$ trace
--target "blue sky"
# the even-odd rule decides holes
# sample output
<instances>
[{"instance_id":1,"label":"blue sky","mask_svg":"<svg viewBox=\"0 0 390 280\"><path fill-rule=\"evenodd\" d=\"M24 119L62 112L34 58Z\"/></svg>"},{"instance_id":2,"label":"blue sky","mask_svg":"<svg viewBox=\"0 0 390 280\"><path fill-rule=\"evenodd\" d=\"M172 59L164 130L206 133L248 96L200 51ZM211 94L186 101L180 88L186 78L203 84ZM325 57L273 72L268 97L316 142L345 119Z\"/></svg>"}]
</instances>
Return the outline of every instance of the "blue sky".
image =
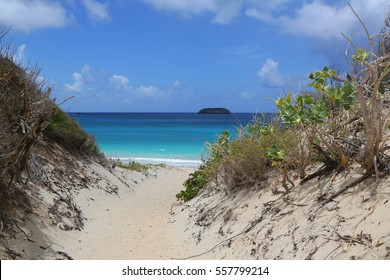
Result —
<instances>
[{"instance_id":1,"label":"blue sky","mask_svg":"<svg viewBox=\"0 0 390 280\"><path fill-rule=\"evenodd\" d=\"M16 48L15 60L23 64L42 66L42 74L53 87L52 96L60 102L70 96L75 96L61 106L67 111L102 112L194 112L204 107L225 107L234 112L268 112L276 110L272 100L293 89L297 92L306 88L309 73L330 64L335 65L342 74L346 72L344 53L348 42L342 37L341 32L353 37L358 46L365 43L364 31L344 0L304 1L281 0L113 0L0 0L0 29L12 28L7 37ZM389 8L389 0L350 0L351 4L366 24L371 33L379 32Z\"/></svg>"}]
</instances>

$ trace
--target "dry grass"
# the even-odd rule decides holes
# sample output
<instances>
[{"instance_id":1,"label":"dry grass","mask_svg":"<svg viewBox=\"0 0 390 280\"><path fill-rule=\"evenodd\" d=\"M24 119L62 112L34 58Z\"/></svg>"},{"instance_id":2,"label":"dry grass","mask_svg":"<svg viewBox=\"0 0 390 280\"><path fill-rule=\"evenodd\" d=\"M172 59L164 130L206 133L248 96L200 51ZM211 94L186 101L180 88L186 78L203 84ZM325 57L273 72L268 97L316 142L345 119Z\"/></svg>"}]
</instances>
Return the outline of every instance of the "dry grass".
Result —
<instances>
[{"instance_id":1,"label":"dry grass","mask_svg":"<svg viewBox=\"0 0 390 280\"><path fill-rule=\"evenodd\" d=\"M51 89L44 84L39 78L39 69L23 67L16 64L13 60L13 53L10 47L3 47L0 51L0 141L0 201L6 200L12 193L12 188L15 183L19 181L21 174L29 168L29 162L33 146L41 140L42 132L46 128L48 119L51 113L52 103L49 97Z\"/></svg>"}]
</instances>

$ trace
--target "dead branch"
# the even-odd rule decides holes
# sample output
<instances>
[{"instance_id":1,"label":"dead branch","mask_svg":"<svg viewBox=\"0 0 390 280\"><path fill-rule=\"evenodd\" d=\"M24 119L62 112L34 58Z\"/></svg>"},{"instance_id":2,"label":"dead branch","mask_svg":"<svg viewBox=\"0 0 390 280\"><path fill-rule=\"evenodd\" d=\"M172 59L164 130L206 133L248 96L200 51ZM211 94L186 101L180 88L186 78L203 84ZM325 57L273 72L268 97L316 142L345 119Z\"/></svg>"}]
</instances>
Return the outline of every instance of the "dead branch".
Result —
<instances>
[{"instance_id":1,"label":"dead branch","mask_svg":"<svg viewBox=\"0 0 390 280\"><path fill-rule=\"evenodd\" d=\"M362 182L368 178L372 175L372 171L368 171L360 177L355 180L352 182L346 185L323 201L318 205L318 207L309 214L309 220L312 221L313 221L317 212L324 206L328 203L332 201L337 197L343 193L347 190L353 187Z\"/></svg>"},{"instance_id":2,"label":"dead branch","mask_svg":"<svg viewBox=\"0 0 390 280\"><path fill-rule=\"evenodd\" d=\"M261 216L253 220L247 225L245 229L235 235L223 240L215 245L211 248L204 252L181 259L179 260L186 260L195 258L206 254L212 251L216 248L227 242L228 242L236 238L241 235L245 234L252 230L258 224L263 220L265 215L272 209L273 201L268 202L263 204L265 207L263 208Z\"/></svg>"}]
</instances>

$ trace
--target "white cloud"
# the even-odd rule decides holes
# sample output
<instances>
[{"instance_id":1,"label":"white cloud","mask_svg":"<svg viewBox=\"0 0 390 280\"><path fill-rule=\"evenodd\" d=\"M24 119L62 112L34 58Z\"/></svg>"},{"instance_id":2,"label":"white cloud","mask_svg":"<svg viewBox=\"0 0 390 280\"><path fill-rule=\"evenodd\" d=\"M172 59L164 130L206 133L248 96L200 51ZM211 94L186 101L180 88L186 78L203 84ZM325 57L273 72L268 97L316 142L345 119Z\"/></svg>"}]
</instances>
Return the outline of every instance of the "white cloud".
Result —
<instances>
[{"instance_id":1,"label":"white cloud","mask_svg":"<svg viewBox=\"0 0 390 280\"><path fill-rule=\"evenodd\" d=\"M270 58L269 57L258 72L258 74L264 85L268 87L282 87L284 83L284 79L283 75L279 72L278 66L278 62L277 62Z\"/></svg>"},{"instance_id":2,"label":"white cloud","mask_svg":"<svg viewBox=\"0 0 390 280\"><path fill-rule=\"evenodd\" d=\"M274 23L276 20L272 14L268 11L262 12L264 11L260 11L256 8L249 8L251 9L247 9L245 13L248 17L250 17L263 21L267 23Z\"/></svg>"},{"instance_id":3,"label":"white cloud","mask_svg":"<svg viewBox=\"0 0 390 280\"><path fill-rule=\"evenodd\" d=\"M268 10L276 10L285 8L288 3L294 2L294 0L271 0L273 1L265 0L248 0L247 2L251 4L252 7L263 8L261 9Z\"/></svg>"},{"instance_id":4,"label":"white cloud","mask_svg":"<svg viewBox=\"0 0 390 280\"><path fill-rule=\"evenodd\" d=\"M206 12L211 12L216 10L215 1L213 0L143 0L143 2L153 5L156 9L170 11L178 13L184 16L190 17L202 14Z\"/></svg>"},{"instance_id":5,"label":"white cloud","mask_svg":"<svg viewBox=\"0 0 390 280\"><path fill-rule=\"evenodd\" d=\"M230 22L240 14L241 8L243 1L237 1L234 0L230 1L225 1L224 5L218 5L215 16L213 20L213 22L221 24L227 24Z\"/></svg>"},{"instance_id":6,"label":"white cloud","mask_svg":"<svg viewBox=\"0 0 390 280\"><path fill-rule=\"evenodd\" d=\"M333 39L344 40L340 33L342 32L349 36L353 33L356 36L362 35L364 31L359 22L348 5L348 1L336 1L332 5L320 0L313 0L315 1L305 2L301 7L297 9L294 15L290 15L276 16L268 11L261 10L254 8L246 9L246 15L260 20L267 23L274 23L280 26L286 33L293 33L319 39L335 40ZM363 0L352 0L351 5L368 28L371 33L377 33L380 29L386 13L388 12L389 4L388 0L373 0L369 1Z\"/></svg>"},{"instance_id":7,"label":"white cloud","mask_svg":"<svg viewBox=\"0 0 390 280\"><path fill-rule=\"evenodd\" d=\"M27 32L29 32L35 29L46 28L57 28L66 26L71 20L71 18L64 8L59 2L55 1L33 0L29 1L21 0L0 0L0 24L6 28L10 27Z\"/></svg>"},{"instance_id":8,"label":"white cloud","mask_svg":"<svg viewBox=\"0 0 390 280\"><path fill-rule=\"evenodd\" d=\"M142 85L137 88L136 87L136 92L137 92L142 95L150 97L156 96L158 94L162 93L157 87L153 86L142 86Z\"/></svg>"},{"instance_id":9,"label":"white cloud","mask_svg":"<svg viewBox=\"0 0 390 280\"><path fill-rule=\"evenodd\" d=\"M146 86L143 85L135 86L130 85L129 78L123 75L113 74L110 78L109 83L116 91L125 93L129 94L135 98L149 98L159 100L169 95L170 94L169 90L173 90L180 87L181 85L180 81L176 80L173 84L171 88L167 90L162 89L152 85Z\"/></svg>"},{"instance_id":10,"label":"white cloud","mask_svg":"<svg viewBox=\"0 0 390 280\"><path fill-rule=\"evenodd\" d=\"M82 91L83 83L83 79L81 74L76 72L77 73L73 73L74 84L64 84L64 87L68 90L74 92L80 92Z\"/></svg>"},{"instance_id":11,"label":"white cloud","mask_svg":"<svg viewBox=\"0 0 390 280\"><path fill-rule=\"evenodd\" d=\"M192 17L201 15L207 13L213 14L214 16L212 21L219 24L228 24L242 12L243 8L251 9L254 8L260 8L263 10L272 10L280 7L293 0L276 0L272 1L266 0L142 0L145 2L152 5L159 10L163 10L177 13L185 17Z\"/></svg>"},{"instance_id":12,"label":"white cloud","mask_svg":"<svg viewBox=\"0 0 390 280\"><path fill-rule=\"evenodd\" d=\"M110 80L110 84L116 88L118 90L122 90L120 89L127 90L131 89L131 88L129 84L129 79L126 77L121 75L117 75L115 74L111 76Z\"/></svg>"},{"instance_id":13,"label":"white cloud","mask_svg":"<svg viewBox=\"0 0 390 280\"><path fill-rule=\"evenodd\" d=\"M82 3L86 9L88 14L92 19L102 21L106 21L110 19L110 17L108 11L108 3L100 3L95 0L82 0Z\"/></svg>"},{"instance_id":14,"label":"white cloud","mask_svg":"<svg viewBox=\"0 0 390 280\"><path fill-rule=\"evenodd\" d=\"M303 5L297 12L295 17L284 16L280 18L280 22L283 28L288 32L304 35L311 37L328 39L341 38L340 32L349 32L353 26L356 20L353 16L351 11L348 6L344 6L340 7L328 5L319 1L314 1L314 2Z\"/></svg>"},{"instance_id":15,"label":"white cloud","mask_svg":"<svg viewBox=\"0 0 390 280\"><path fill-rule=\"evenodd\" d=\"M322 39L342 39L340 32L351 35L352 31L363 33L363 30L357 19L353 14L348 5L348 0L333 1L311 0L301 2L290 0L275 0L271 1L267 0L141 0L153 6L158 10L173 12L185 17L191 17L209 14L213 15L212 21L219 24L227 24L237 17L243 14L249 17L254 18L269 24L274 24L280 27L286 32ZM383 23L384 16L388 12L389 4L389 0L350 0L352 5L372 33L377 33Z\"/></svg>"},{"instance_id":16,"label":"white cloud","mask_svg":"<svg viewBox=\"0 0 390 280\"><path fill-rule=\"evenodd\" d=\"M78 93L82 92L86 90L85 85L90 82L94 81L94 78L91 72L89 65L85 64L84 64L81 70L81 73L75 72L72 76L74 80L73 84L64 84L64 87L69 91Z\"/></svg>"},{"instance_id":17,"label":"white cloud","mask_svg":"<svg viewBox=\"0 0 390 280\"><path fill-rule=\"evenodd\" d=\"M91 72L90 66L88 64L84 64L81 70L82 75L84 80L87 81L94 81L94 78Z\"/></svg>"}]
</instances>

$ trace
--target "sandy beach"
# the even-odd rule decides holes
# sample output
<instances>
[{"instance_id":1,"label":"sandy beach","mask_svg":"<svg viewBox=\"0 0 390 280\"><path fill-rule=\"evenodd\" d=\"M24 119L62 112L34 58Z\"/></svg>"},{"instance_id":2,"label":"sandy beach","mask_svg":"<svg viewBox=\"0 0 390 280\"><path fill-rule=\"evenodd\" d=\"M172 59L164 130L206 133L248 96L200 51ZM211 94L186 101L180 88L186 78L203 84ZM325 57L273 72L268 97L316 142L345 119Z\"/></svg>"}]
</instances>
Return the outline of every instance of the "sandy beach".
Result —
<instances>
[{"instance_id":1,"label":"sandy beach","mask_svg":"<svg viewBox=\"0 0 390 280\"><path fill-rule=\"evenodd\" d=\"M86 220L83 231L56 231L53 235L55 250L66 251L73 259L164 259L179 258L192 249L182 243L188 238L183 228L185 224L184 220L179 221L172 211L178 204L175 195L182 189L182 185L194 168L188 167L179 167L153 168L145 174L137 172L116 168L113 175L100 166L93 165L95 172L99 173L105 180L101 180L101 188L83 189L75 196L75 201L82 211ZM117 194L106 193L107 182L113 182L117 188ZM118 178L123 178L128 185L123 184Z\"/></svg>"},{"instance_id":2,"label":"sandy beach","mask_svg":"<svg viewBox=\"0 0 390 280\"><path fill-rule=\"evenodd\" d=\"M240 192L230 193L224 185L219 186L211 185L202 191L197 197L185 204L177 201L174 195L183 189L183 183L194 169L187 167L154 167L145 173L116 168L111 172L96 164L89 164L89 168L100 180L94 187L80 189L74 196L75 203L81 209L84 219L84 226L82 230L65 231L55 226L47 236L53 241L53 250L63 252L75 259L87 260L98 259L108 260L139 259L345 259L357 258L370 259L381 259L389 253L387 243L389 238L387 213L389 196L385 184L379 184L374 192L365 184L359 187L318 211L317 198L324 187L315 188L330 181L326 177L318 183L314 182L296 188L287 196L283 194L275 195L268 190L244 190ZM343 175L332 178L334 187L338 188L339 181ZM309 221L314 210L316 217Z\"/></svg>"},{"instance_id":3,"label":"sandy beach","mask_svg":"<svg viewBox=\"0 0 390 280\"><path fill-rule=\"evenodd\" d=\"M0 254L6 259L52 259L107 260L234 259L390 259L389 202L388 179L384 178L376 183L374 178L366 181L347 191L326 205L322 205L323 193L330 189L334 191L343 187L346 174L342 173L325 176L300 185L298 179L295 187L288 194L282 193L275 194L269 189L244 188L234 191L228 186L211 183L201 190L197 196L188 202L178 202L175 195L183 189L183 184L195 169L191 167L153 166L146 172L132 171L118 167L112 168L95 163L76 159L63 150L53 147L47 161L42 167L44 172L40 185L31 185L29 195L34 211L30 213L28 207L15 218L15 231L6 237L7 243L0 248ZM362 170L355 166L348 175L351 180L362 175ZM62 165L55 164L58 158L62 159ZM277 186L277 179L269 182ZM310 171L316 171L314 165Z\"/></svg>"}]
</instances>

